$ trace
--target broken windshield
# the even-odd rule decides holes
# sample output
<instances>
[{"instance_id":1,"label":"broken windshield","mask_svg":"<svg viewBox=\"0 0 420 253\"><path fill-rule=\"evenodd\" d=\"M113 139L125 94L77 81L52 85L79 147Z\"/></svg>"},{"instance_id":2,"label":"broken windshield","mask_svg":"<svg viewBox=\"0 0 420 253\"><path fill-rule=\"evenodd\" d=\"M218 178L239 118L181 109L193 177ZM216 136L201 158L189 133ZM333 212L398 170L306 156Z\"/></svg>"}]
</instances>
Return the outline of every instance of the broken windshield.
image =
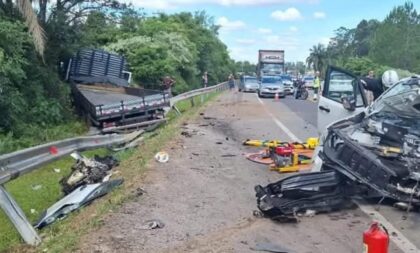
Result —
<instances>
[{"instance_id":1,"label":"broken windshield","mask_svg":"<svg viewBox=\"0 0 420 253\"><path fill-rule=\"evenodd\" d=\"M420 118L420 77L413 77L402 80L387 91L375 102L372 108L375 112L381 111L386 112L391 112L399 115L402 117L416 117Z\"/></svg>"}]
</instances>

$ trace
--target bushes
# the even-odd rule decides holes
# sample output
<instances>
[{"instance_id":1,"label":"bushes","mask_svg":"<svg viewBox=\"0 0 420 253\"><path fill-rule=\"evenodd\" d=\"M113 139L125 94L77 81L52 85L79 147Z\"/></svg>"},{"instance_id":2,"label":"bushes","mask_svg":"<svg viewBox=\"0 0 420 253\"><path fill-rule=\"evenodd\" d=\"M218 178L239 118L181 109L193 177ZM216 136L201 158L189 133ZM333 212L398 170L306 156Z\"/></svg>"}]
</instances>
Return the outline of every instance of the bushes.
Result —
<instances>
[{"instance_id":1,"label":"bushes","mask_svg":"<svg viewBox=\"0 0 420 253\"><path fill-rule=\"evenodd\" d=\"M391 69L396 70L400 78L408 77L412 75L414 75L413 74L406 70L397 69L382 65L378 64L374 62L370 59L366 57L351 57L353 58L349 58L344 66L344 68L359 76L366 76L370 70L374 70L375 76L380 77L381 77L384 72Z\"/></svg>"},{"instance_id":2,"label":"bushes","mask_svg":"<svg viewBox=\"0 0 420 253\"><path fill-rule=\"evenodd\" d=\"M0 58L0 136L2 148L0 150L13 150L19 147L24 147L27 141L32 144L36 142L32 138L40 140L51 139L42 136L44 131L48 132L46 128L52 126L65 123L74 119L71 109L70 103L69 90L66 84L61 83L56 73L43 63L36 54L30 37L22 23L18 21L11 21L0 15ZM19 139L16 143L12 143L12 139Z\"/></svg>"}]
</instances>

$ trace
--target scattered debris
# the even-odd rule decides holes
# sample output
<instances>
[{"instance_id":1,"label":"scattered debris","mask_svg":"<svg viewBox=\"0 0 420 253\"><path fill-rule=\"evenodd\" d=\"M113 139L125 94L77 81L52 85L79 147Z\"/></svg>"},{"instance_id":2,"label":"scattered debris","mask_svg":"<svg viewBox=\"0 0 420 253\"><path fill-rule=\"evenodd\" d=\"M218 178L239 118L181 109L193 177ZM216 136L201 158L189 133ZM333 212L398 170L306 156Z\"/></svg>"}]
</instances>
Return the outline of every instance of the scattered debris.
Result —
<instances>
[{"instance_id":1,"label":"scattered debris","mask_svg":"<svg viewBox=\"0 0 420 253\"><path fill-rule=\"evenodd\" d=\"M60 173L61 171L62 170L58 168L54 168L53 171L56 173Z\"/></svg>"},{"instance_id":2,"label":"scattered debris","mask_svg":"<svg viewBox=\"0 0 420 253\"><path fill-rule=\"evenodd\" d=\"M153 220L149 220L143 223L143 225L139 227L139 229L144 230L150 230L154 229L163 228L165 226L163 222L157 219Z\"/></svg>"},{"instance_id":3,"label":"scattered debris","mask_svg":"<svg viewBox=\"0 0 420 253\"><path fill-rule=\"evenodd\" d=\"M65 194L68 194L73 191L77 188L83 185L89 184L93 184L103 182L106 177L110 174L111 169L119 164L118 160L111 156L100 157L95 155L93 159L87 158L76 152L75 152L70 155L77 160L75 164L71 167L72 171L68 176L63 178L60 182L62 189Z\"/></svg>"},{"instance_id":4,"label":"scattered debris","mask_svg":"<svg viewBox=\"0 0 420 253\"><path fill-rule=\"evenodd\" d=\"M197 153L192 153L192 155L197 156L201 155Z\"/></svg>"},{"instance_id":5,"label":"scattered debris","mask_svg":"<svg viewBox=\"0 0 420 253\"><path fill-rule=\"evenodd\" d=\"M259 186L255 187L258 208L263 213L264 217L283 222L292 220L296 220L296 216L300 213L304 213L308 210L318 212L328 212L342 208L347 207L352 203L349 198L351 194L345 191L345 186L342 177L333 171L324 171L320 172L314 172L295 175L282 179L280 181L270 184L265 187Z\"/></svg>"},{"instance_id":6,"label":"scattered debris","mask_svg":"<svg viewBox=\"0 0 420 253\"><path fill-rule=\"evenodd\" d=\"M36 223L34 227L40 229L56 221L57 220L65 218L68 214L90 203L94 200L105 195L111 191L115 188L123 183L123 179L116 179L108 182L84 185L79 187L60 200L45 211L43 213L40 218Z\"/></svg>"},{"instance_id":7,"label":"scattered debris","mask_svg":"<svg viewBox=\"0 0 420 253\"><path fill-rule=\"evenodd\" d=\"M217 142L216 143L216 144L221 145L224 143L220 141L219 141Z\"/></svg>"},{"instance_id":8,"label":"scattered debris","mask_svg":"<svg viewBox=\"0 0 420 253\"><path fill-rule=\"evenodd\" d=\"M280 245L268 242L259 242L261 243L256 243L256 245L252 247L250 247L251 250L258 251L262 251L276 253L288 253L292 252L288 249Z\"/></svg>"},{"instance_id":9,"label":"scattered debris","mask_svg":"<svg viewBox=\"0 0 420 253\"><path fill-rule=\"evenodd\" d=\"M135 191L135 195L138 197L143 195L143 194L147 193L145 190L140 187L138 187Z\"/></svg>"},{"instance_id":10,"label":"scattered debris","mask_svg":"<svg viewBox=\"0 0 420 253\"><path fill-rule=\"evenodd\" d=\"M204 118L203 116L203 119L207 120L211 120L216 119L218 118L205 116Z\"/></svg>"},{"instance_id":11,"label":"scattered debris","mask_svg":"<svg viewBox=\"0 0 420 253\"><path fill-rule=\"evenodd\" d=\"M225 140L228 141L229 141L229 137L226 137Z\"/></svg>"},{"instance_id":12,"label":"scattered debris","mask_svg":"<svg viewBox=\"0 0 420 253\"><path fill-rule=\"evenodd\" d=\"M30 213L33 214L38 213L35 209L30 209Z\"/></svg>"},{"instance_id":13,"label":"scattered debris","mask_svg":"<svg viewBox=\"0 0 420 253\"><path fill-rule=\"evenodd\" d=\"M40 185L33 185L31 186L32 190L36 191L40 190L43 186L39 184Z\"/></svg>"},{"instance_id":14,"label":"scattered debris","mask_svg":"<svg viewBox=\"0 0 420 253\"><path fill-rule=\"evenodd\" d=\"M224 155L220 156L222 157L235 157L238 155L230 154L226 154Z\"/></svg>"},{"instance_id":15,"label":"scattered debris","mask_svg":"<svg viewBox=\"0 0 420 253\"><path fill-rule=\"evenodd\" d=\"M193 137L193 134L187 131L182 131L181 134L183 136L189 138Z\"/></svg>"},{"instance_id":16,"label":"scattered debris","mask_svg":"<svg viewBox=\"0 0 420 253\"><path fill-rule=\"evenodd\" d=\"M314 210L307 209L304 215L306 217L314 217L316 215L316 211Z\"/></svg>"},{"instance_id":17,"label":"scattered debris","mask_svg":"<svg viewBox=\"0 0 420 253\"><path fill-rule=\"evenodd\" d=\"M169 154L163 151L156 153L155 158L155 160L159 162L160 163L167 163L169 160Z\"/></svg>"}]
</instances>

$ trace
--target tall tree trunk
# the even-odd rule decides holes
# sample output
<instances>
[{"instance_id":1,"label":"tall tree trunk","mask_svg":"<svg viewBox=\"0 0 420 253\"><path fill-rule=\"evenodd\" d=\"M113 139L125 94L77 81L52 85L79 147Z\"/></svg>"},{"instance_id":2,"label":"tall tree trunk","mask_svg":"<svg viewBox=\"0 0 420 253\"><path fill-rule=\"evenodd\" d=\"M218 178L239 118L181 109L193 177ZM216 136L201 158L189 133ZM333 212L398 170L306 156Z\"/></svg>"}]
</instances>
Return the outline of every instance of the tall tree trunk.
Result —
<instances>
[{"instance_id":1,"label":"tall tree trunk","mask_svg":"<svg viewBox=\"0 0 420 253\"><path fill-rule=\"evenodd\" d=\"M46 18L47 2L49 1L45 0L39 0L39 18L40 22L44 25L46 22Z\"/></svg>"}]
</instances>

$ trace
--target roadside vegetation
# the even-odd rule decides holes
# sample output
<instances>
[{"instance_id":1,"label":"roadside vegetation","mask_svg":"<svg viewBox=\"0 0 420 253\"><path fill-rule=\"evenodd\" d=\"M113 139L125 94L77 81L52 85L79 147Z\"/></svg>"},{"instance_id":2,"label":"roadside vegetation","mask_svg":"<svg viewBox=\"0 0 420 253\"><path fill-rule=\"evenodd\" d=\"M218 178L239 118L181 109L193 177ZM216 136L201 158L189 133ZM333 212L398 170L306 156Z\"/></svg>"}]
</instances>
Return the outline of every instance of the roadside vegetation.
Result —
<instances>
[{"instance_id":1,"label":"roadside vegetation","mask_svg":"<svg viewBox=\"0 0 420 253\"><path fill-rule=\"evenodd\" d=\"M401 78L408 76L412 73L420 73L420 45L418 41L420 37L420 13L418 13L411 2L407 2L392 9L383 21L373 19L360 21L358 25L354 28L339 27L335 32L335 36L331 38L329 43L326 47L322 44L314 45L310 50L310 54L307 60L307 64L315 69L324 73L327 65L331 64L343 67L359 75L366 75L369 70L374 70L376 75L380 76L384 71L391 68L396 69Z\"/></svg>"},{"instance_id":2,"label":"roadside vegetation","mask_svg":"<svg viewBox=\"0 0 420 253\"><path fill-rule=\"evenodd\" d=\"M168 74L176 80L174 94L200 87L202 74L207 71L210 85L226 80L228 75L235 70L234 63L230 58L226 47L218 37L218 27L205 12L149 15L140 10L114 0L83 0L37 1L34 10L29 0L18 0L14 1L0 0L0 67L0 154L57 139L78 135L88 129L75 115L68 85L63 81L66 71L66 64L71 56L80 48L101 48L123 54L127 57L135 85L147 88L159 88L161 78Z\"/></svg>"}]
</instances>

